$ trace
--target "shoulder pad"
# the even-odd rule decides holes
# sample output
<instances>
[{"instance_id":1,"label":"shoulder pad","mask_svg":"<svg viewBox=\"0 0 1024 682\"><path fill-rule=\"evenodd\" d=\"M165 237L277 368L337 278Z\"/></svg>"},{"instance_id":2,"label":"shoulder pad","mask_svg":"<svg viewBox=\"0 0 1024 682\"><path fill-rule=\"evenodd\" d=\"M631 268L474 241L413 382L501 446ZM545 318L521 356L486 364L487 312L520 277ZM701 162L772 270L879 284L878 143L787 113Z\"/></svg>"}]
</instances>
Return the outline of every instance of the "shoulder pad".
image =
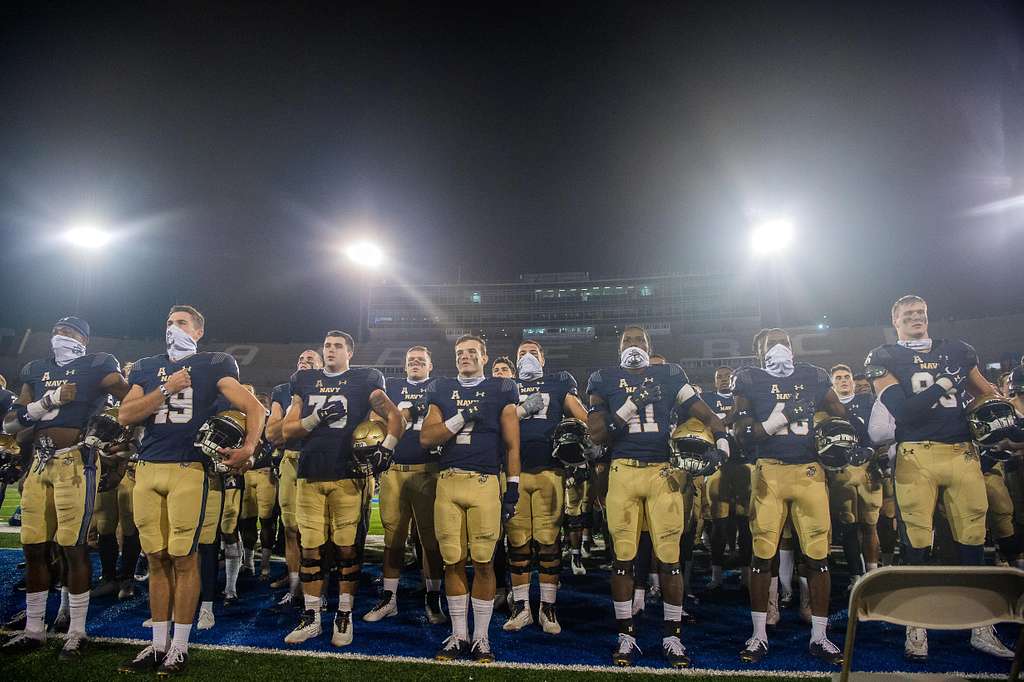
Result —
<instances>
[{"instance_id":1,"label":"shoulder pad","mask_svg":"<svg viewBox=\"0 0 1024 682\"><path fill-rule=\"evenodd\" d=\"M91 365L93 367L98 367L109 361L112 361L119 366L118 362L115 357L108 353L102 352L93 353L93 357Z\"/></svg>"},{"instance_id":2,"label":"shoulder pad","mask_svg":"<svg viewBox=\"0 0 1024 682\"><path fill-rule=\"evenodd\" d=\"M518 386L514 379L502 378L500 385L500 390L503 392L518 392Z\"/></svg>"},{"instance_id":3,"label":"shoulder pad","mask_svg":"<svg viewBox=\"0 0 1024 682\"><path fill-rule=\"evenodd\" d=\"M884 365L893 359L890 349L885 345L881 345L870 351L867 356L864 363L865 367L869 365Z\"/></svg>"},{"instance_id":4,"label":"shoulder pad","mask_svg":"<svg viewBox=\"0 0 1024 682\"><path fill-rule=\"evenodd\" d=\"M213 365L219 364L228 360L229 359L234 360L233 356L227 353L223 352L212 352L211 354L210 363Z\"/></svg>"},{"instance_id":5,"label":"shoulder pad","mask_svg":"<svg viewBox=\"0 0 1024 682\"><path fill-rule=\"evenodd\" d=\"M577 387L577 382L574 376L570 372L566 371L562 371L558 374L561 381L573 387Z\"/></svg>"},{"instance_id":6,"label":"shoulder pad","mask_svg":"<svg viewBox=\"0 0 1024 682\"><path fill-rule=\"evenodd\" d=\"M290 386L288 382L287 382L276 385L272 390L275 392L280 391L285 391L289 390Z\"/></svg>"},{"instance_id":7,"label":"shoulder pad","mask_svg":"<svg viewBox=\"0 0 1024 682\"><path fill-rule=\"evenodd\" d=\"M675 363L665 363L668 368L668 372L669 376L677 376L683 373L681 366Z\"/></svg>"},{"instance_id":8,"label":"shoulder pad","mask_svg":"<svg viewBox=\"0 0 1024 682\"><path fill-rule=\"evenodd\" d=\"M595 370L591 375L589 379L588 384L602 383L603 379L601 370Z\"/></svg>"},{"instance_id":9,"label":"shoulder pad","mask_svg":"<svg viewBox=\"0 0 1024 682\"><path fill-rule=\"evenodd\" d=\"M827 371L822 367L813 365L809 365L809 367L813 368L816 373L817 379L821 382L831 385L831 380Z\"/></svg>"}]
</instances>

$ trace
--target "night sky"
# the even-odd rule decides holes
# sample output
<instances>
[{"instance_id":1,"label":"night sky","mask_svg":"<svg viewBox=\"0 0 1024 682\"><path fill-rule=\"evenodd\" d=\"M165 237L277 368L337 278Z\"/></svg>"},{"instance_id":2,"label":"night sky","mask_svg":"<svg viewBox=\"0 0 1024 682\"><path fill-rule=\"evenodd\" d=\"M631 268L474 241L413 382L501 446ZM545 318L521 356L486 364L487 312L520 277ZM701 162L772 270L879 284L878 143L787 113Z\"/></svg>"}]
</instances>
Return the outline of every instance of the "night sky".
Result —
<instances>
[{"instance_id":1,"label":"night sky","mask_svg":"<svg viewBox=\"0 0 1024 682\"><path fill-rule=\"evenodd\" d=\"M45 327L77 304L99 335L159 336L169 303L192 302L206 313L211 338L274 340L316 338L325 327L354 324L357 277L339 256L338 245L359 234L379 238L393 255L388 278L414 282L509 279L524 271L580 271L606 276L696 269L754 274L746 236L752 221L782 215L793 217L799 238L781 264L785 322L795 325L828 314L835 324L883 323L892 299L913 290L928 297L933 318L1022 311L1024 207L973 215L971 209L1024 193L1024 71L1019 16L1011 2L833 3L595 3L572 10L520 3L461 11L314 3L92 3L44 8L37 2L6 2L0 10L0 281L5 291L0 327ZM75 256L56 237L67 225L88 219L117 231L120 237L99 255Z\"/></svg>"}]
</instances>

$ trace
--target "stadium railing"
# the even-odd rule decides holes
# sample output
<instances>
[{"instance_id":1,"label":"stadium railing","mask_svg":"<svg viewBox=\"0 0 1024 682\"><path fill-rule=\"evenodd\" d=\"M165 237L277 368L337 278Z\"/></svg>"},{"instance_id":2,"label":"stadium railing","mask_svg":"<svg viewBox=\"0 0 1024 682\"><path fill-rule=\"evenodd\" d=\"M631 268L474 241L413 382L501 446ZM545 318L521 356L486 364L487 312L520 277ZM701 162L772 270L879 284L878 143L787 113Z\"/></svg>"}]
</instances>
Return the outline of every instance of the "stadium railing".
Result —
<instances>
[{"instance_id":1,"label":"stadium railing","mask_svg":"<svg viewBox=\"0 0 1024 682\"><path fill-rule=\"evenodd\" d=\"M881 568L871 571L858 581L851 592L849 606L849 617L844 648L844 662L839 682L847 682L851 671L857 625L862 621L882 621L900 625L937 629L965 629L1009 622L1024 624L1024 571L1015 568L974 566L897 566ZM1016 655L1009 680L1016 680L1019 674L1024 647L1024 627L1016 645Z\"/></svg>"}]
</instances>

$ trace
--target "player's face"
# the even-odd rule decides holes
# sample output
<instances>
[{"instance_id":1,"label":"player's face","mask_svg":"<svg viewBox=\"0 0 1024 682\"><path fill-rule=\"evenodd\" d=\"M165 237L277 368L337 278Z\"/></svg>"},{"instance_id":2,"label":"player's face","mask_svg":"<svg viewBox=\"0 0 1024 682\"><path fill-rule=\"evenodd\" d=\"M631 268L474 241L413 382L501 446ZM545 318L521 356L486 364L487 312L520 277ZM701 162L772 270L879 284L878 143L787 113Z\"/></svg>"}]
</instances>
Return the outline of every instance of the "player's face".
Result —
<instances>
[{"instance_id":1,"label":"player's face","mask_svg":"<svg viewBox=\"0 0 1024 682\"><path fill-rule=\"evenodd\" d=\"M837 395L844 398L853 395L855 391L854 381L851 373L845 370L838 370L832 374L833 387Z\"/></svg>"},{"instance_id":2,"label":"player's face","mask_svg":"<svg viewBox=\"0 0 1024 682\"><path fill-rule=\"evenodd\" d=\"M89 340L76 330L68 326L62 325L54 326L53 333L54 336L59 335L71 338L85 346Z\"/></svg>"},{"instance_id":3,"label":"player's face","mask_svg":"<svg viewBox=\"0 0 1024 682\"><path fill-rule=\"evenodd\" d=\"M329 336L325 338L323 348L324 368L331 372L335 372L347 370L352 353L348 346L345 338L338 336Z\"/></svg>"},{"instance_id":4,"label":"player's face","mask_svg":"<svg viewBox=\"0 0 1024 682\"><path fill-rule=\"evenodd\" d=\"M535 356L539 361L542 367L544 364L544 356L542 350L534 344L530 343L523 343L518 349L516 359L518 360L528 354Z\"/></svg>"},{"instance_id":5,"label":"player's face","mask_svg":"<svg viewBox=\"0 0 1024 682\"><path fill-rule=\"evenodd\" d=\"M620 340L620 353L627 348L632 347L640 348L649 353L650 349L646 334L642 329L629 328L625 330Z\"/></svg>"},{"instance_id":6,"label":"player's face","mask_svg":"<svg viewBox=\"0 0 1024 682\"><path fill-rule=\"evenodd\" d=\"M872 388L870 383L868 379L864 378L859 378L855 380L855 394L872 394Z\"/></svg>"},{"instance_id":7,"label":"player's face","mask_svg":"<svg viewBox=\"0 0 1024 682\"><path fill-rule=\"evenodd\" d=\"M184 331L196 341L200 340L203 334L203 330L195 326L195 321L190 313L182 311L176 311L169 314L166 324L167 327L175 326Z\"/></svg>"},{"instance_id":8,"label":"player's face","mask_svg":"<svg viewBox=\"0 0 1024 682\"><path fill-rule=\"evenodd\" d=\"M305 350L298 358L296 367L300 370L307 369L318 369L323 367L323 362L320 356L316 351L310 350Z\"/></svg>"},{"instance_id":9,"label":"player's face","mask_svg":"<svg viewBox=\"0 0 1024 682\"><path fill-rule=\"evenodd\" d=\"M514 373L512 368L507 363L502 362L500 363L495 363L492 367L492 376L496 378L505 378L510 379L514 378Z\"/></svg>"},{"instance_id":10,"label":"player's face","mask_svg":"<svg viewBox=\"0 0 1024 682\"><path fill-rule=\"evenodd\" d=\"M487 356L479 342L474 340L467 340L455 346L456 364L460 376L467 377L472 377L483 376L483 371L484 367L487 362Z\"/></svg>"},{"instance_id":11,"label":"player's face","mask_svg":"<svg viewBox=\"0 0 1024 682\"><path fill-rule=\"evenodd\" d=\"M432 363L429 356L425 351L419 350L411 350L407 352L405 363L405 367L408 378L415 381L419 381L428 378L432 370Z\"/></svg>"},{"instance_id":12,"label":"player's face","mask_svg":"<svg viewBox=\"0 0 1024 682\"><path fill-rule=\"evenodd\" d=\"M715 374L715 385L716 391L723 393L728 392L731 387L733 373L731 369L718 369Z\"/></svg>"},{"instance_id":13,"label":"player's face","mask_svg":"<svg viewBox=\"0 0 1024 682\"><path fill-rule=\"evenodd\" d=\"M897 332L899 339L904 340L928 338L928 326L927 305L923 302L918 301L905 304L896 309L893 319L893 324Z\"/></svg>"}]
</instances>

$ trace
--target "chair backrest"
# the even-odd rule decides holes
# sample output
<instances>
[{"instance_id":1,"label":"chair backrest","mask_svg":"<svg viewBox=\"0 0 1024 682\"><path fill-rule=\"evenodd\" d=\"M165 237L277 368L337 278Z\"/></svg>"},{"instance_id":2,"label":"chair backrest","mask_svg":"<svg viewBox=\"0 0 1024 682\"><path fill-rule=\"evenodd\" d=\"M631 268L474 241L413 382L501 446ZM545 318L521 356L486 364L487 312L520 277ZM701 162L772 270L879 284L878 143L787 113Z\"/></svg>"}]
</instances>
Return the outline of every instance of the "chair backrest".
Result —
<instances>
[{"instance_id":1,"label":"chair backrest","mask_svg":"<svg viewBox=\"0 0 1024 682\"><path fill-rule=\"evenodd\" d=\"M960 566L896 566L873 570L860 579L851 593L850 605L856 605L856 614L851 607L850 619L879 621L937 629L963 629L1004 622L1024 623L1024 571L1015 568Z\"/></svg>"}]
</instances>

